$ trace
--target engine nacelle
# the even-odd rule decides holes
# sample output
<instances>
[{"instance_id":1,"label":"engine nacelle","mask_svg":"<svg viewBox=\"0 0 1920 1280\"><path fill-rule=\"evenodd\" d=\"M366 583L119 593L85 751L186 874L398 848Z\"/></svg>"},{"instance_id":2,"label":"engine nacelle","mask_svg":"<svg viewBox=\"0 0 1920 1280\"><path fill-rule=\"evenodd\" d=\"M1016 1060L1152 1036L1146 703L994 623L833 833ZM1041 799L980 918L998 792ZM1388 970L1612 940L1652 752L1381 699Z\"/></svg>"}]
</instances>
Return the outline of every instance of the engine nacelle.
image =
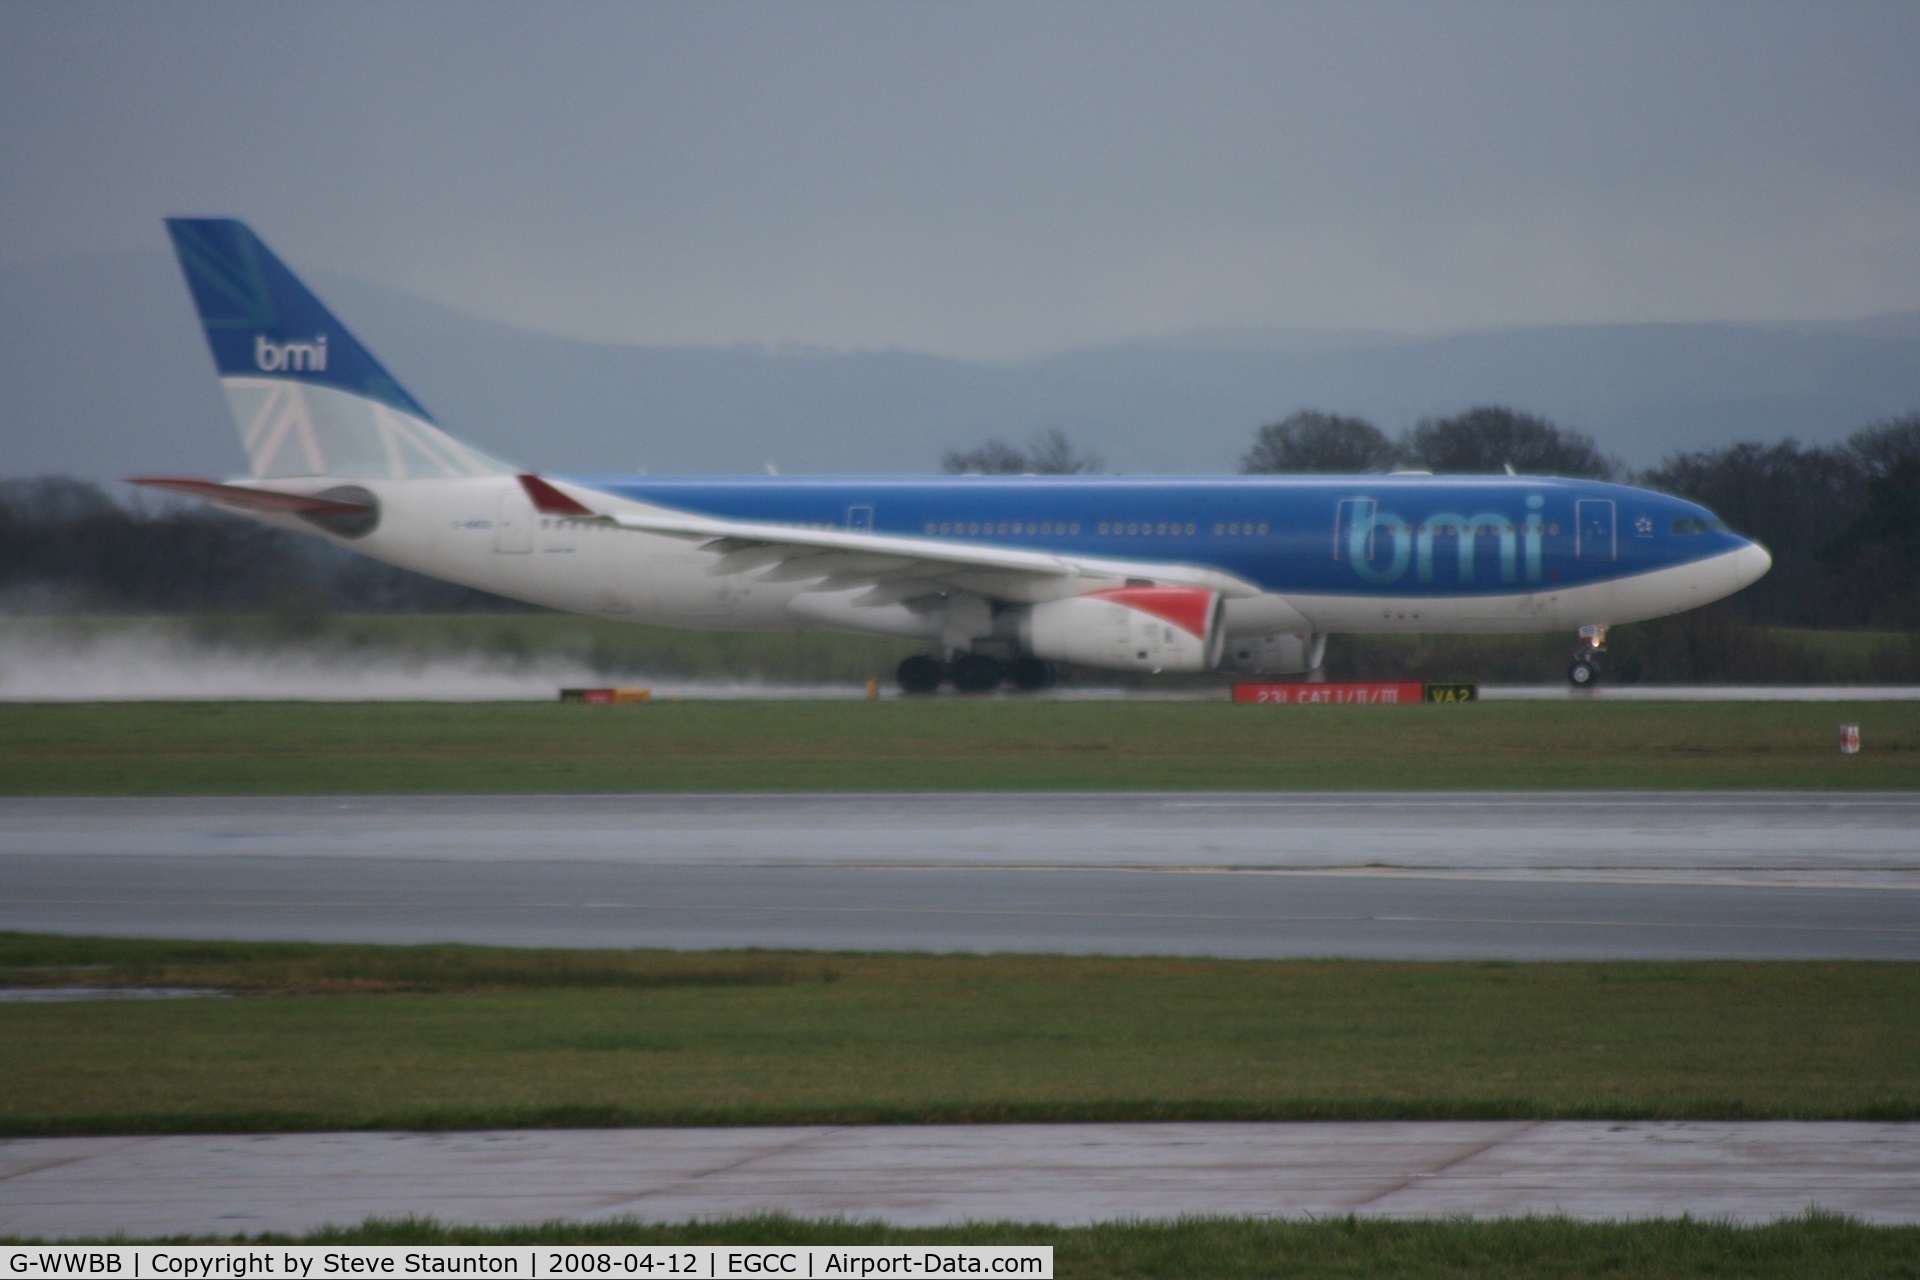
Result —
<instances>
[{"instance_id":1,"label":"engine nacelle","mask_svg":"<svg viewBox=\"0 0 1920 1280\"><path fill-rule=\"evenodd\" d=\"M1231 638L1226 644L1221 667L1229 671L1252 674L1302 674L1317 670L1323 663L1326 635L1319 633L1302 632Z\"/></svg>"},{"instance_id":2,"label":"engine nacelle","mask_svg":"<svg viewBox=\"0 0 1920 1280\"><path fill-rule=\"evenodd\" d=\"M1221 623L1223 600L1217 592L1201 588L1144 586L1116 588L1033 605L1020 624L1022 648L1036 657L1118 670L1199 672L1211 669L1219 663L1225 635Z\"/></svg>"}]
</instances>

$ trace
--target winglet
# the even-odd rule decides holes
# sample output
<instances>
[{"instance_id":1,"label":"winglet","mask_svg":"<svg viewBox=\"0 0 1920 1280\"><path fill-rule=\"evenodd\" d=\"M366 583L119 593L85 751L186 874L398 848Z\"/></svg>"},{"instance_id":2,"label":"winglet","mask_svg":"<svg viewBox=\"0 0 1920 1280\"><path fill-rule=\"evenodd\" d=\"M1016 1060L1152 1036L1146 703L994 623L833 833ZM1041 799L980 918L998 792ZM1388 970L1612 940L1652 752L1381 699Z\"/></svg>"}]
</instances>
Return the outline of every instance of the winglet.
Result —
<instances>
[{"instance_id":1,"label":"winglet","mask_svg":"<svg viewBox=\"0 0 1920 1280\"><path fill-rule=\"evenodd\" d=\"M522 473L517 478L538 512L548 515L575 516L593 516L597 513L568 496L540 477L529 473Z\"/></svg>"}]
</instances>

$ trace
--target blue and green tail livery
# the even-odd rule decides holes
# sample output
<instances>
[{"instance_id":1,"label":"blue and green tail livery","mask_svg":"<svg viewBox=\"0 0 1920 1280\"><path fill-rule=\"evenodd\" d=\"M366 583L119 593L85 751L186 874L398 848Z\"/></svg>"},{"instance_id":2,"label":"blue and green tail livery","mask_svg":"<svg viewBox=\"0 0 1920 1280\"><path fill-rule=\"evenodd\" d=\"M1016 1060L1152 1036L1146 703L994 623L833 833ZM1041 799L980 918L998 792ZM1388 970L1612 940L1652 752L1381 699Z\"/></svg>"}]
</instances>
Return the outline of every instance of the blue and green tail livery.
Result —
<instances>
[{"instance_id":1,"label":"blue and green tail livery","mask_svg":"<svg viewBox=\"0 0 1920 1280\"><path fill-rule=\"evenodd\" d=\"M173 218L166 223L256 478L309 475L400 478L503 473L509 469L438 430L427 411L244 223L233 219Z\"/></svg>"}]
</instances>

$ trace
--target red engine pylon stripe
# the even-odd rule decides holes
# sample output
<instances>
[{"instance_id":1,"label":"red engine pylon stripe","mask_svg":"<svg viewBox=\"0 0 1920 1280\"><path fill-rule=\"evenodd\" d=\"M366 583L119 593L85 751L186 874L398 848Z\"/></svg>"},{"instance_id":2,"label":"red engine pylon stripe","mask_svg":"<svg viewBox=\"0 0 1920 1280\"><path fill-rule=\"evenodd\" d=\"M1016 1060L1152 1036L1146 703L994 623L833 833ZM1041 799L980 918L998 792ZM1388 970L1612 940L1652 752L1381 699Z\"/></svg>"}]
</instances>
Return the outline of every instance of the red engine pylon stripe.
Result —
<instances>
[{"instance_id":1,"label":"red engine pylon stripe","mask_svg":"<svg viewBox=\"0 0 1920 1280\"><path fill-rule=\"evenodd\" d=\"M1108 600L1145 612L1174 624L1202 639L1206 637L1216 596L1212 590L1195 587L1144 586L1116 588L1089 593L1092 598Z\"/></svg>"}]
</instances>

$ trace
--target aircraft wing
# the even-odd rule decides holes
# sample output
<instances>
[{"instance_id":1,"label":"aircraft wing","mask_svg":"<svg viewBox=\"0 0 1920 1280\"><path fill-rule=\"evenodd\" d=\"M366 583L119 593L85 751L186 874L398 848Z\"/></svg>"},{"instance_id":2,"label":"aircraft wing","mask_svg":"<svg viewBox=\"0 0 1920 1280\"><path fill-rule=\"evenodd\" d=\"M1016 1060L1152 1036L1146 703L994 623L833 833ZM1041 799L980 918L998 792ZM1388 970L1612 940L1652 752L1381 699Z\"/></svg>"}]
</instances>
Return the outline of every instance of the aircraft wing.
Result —
<instances>
[{"instance_id":1,"label":"aircraft wing","mask_svg":"<svg viewBox=\"0 0 1920 1280\"><path fill-rule=\"evenodd\" d=\"M543 514L696 541L718 556L708 572L715 575L760 571L761 581L812 581L814 590L840 591L868 585L862 604L894 603L953 589L1010 601L1035 602L1128 583L1204 587L1230 597L1259 595L1259 588L1237 576L1204 566L1132 561L915 536L801 528L662 510L598 511L541 477L521 476L523 486ZM574 490L591 499L592 491Z\"/></svg>"}]
</instances>

